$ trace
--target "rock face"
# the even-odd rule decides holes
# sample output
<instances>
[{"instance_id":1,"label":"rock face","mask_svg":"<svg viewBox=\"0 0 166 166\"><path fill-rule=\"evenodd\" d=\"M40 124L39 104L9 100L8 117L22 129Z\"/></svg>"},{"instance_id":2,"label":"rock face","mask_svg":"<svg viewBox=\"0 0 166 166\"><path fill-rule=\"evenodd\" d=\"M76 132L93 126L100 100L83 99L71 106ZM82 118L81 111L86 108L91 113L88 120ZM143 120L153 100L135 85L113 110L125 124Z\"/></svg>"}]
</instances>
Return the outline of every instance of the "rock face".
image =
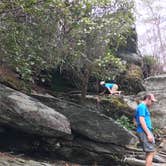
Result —
<instances>
[{"instance_id":1,"label":"rock face","mask_svg":"<svg viewBox=\"0 0 166 166\"><path fill-rule=\"evenodd\" d=\"M99 113L94 111L89 108L83 107L79 105L71 103L65 102L64 100L60 100L56 98L50 98L46 97L36 96L38 99L47 105L57 110L61 113L65 115L70 121L72 130L92 140L103 143L111 143L119 145L125 145L133 143L136 141L134 135L118 124L111 118Z\"/></svg>"},{"instance_id":2,"label":"rock face","mask_svg":"<svg viewBox=\"0 0 166 166\"><path fill-rule=\"evenodd\" d=\"M70 124L66 117L65 116L46 106L40 102L33 98L0 84L0 123L3 124L13 127L32 134L38 134L46 136L61 136L70 135L71 133Z\"/></svg>"},{"instance_id":3,"label":"rock face","mask_svg":"<svg viewBox=\"0 0 166 166\"><path fill-rule=\"evenodd\" d=\"M62 142L60 143L61 147L59 149L57 153L60 155L65 156L66 159L75 162L76 158L78 163L89 165L87 164L92 163L96 161L103 165L108 162L115 161L116 155L120 158L124 155L125 151L125 146L129 144L134 144L137 142L137 138L130 132L117 124L112 118L108 117L101 113L95 111L88 107L79 105L55 98L46 97L42 96L34 96L44 103L52 108L56 108L59 112L63 114L69 119L71 124L71 128L73 132L74 139L70 146L65 146L66 143Z\"/></svg>"},{"instance_id":4,"label":"rock face","mask_svg":"<svg viewBox=\"0 0 166 166\"><path fill-rule=\"evenodd\" d=\"M160 91L165 90L166 86L166 74L164 75L152 76L145 79L144 83L147 91L155 91L160 90L162 90Z\"/></svg>"},{"instance_id":5,"label":"rock face","mask_svg":"<svg viewBox=\"0 0 166 166\"><path fill-rule=\"evenodd\" d=\"M158 101L154 103L153 107L151 109L152 115L152 119L154 126L154 127L163 128L166 126L166 75L157 75L159 76L150 77L146 79L145 79L144 83L145 87L148 92L153 93ZM142 96L147 92L142 92L138 94L138 96Z\"/></svg>"},{"instance_id":6,"label":"rock face","mask_svg":"<svg viewBox=\"0 0 166 166\"><path fill-rule=\"evenodd\" d=\"M124 44L123 44L119 46L118 51L118 57L119 57L124 60L128 62L129 63L140 65L142 62L142 58L140 53L138 49L137 36L136 27L135 29L134 23L130 29L130 34L128 34L129 36L127 38L125 46Z\"/></svg>"},{"instance_id":7,"label":"rock face","mask_svg":"<svg viewBox=\"0 0 166 166\"><path fill-rule=\"evenodd\" d=\"M15 151L23 153L28 152L32 153L43 154L46 156L70 161L80 163L86 165L94 163L96 161L103 165L107 163L113 163L115 166L118 159L122 159L125 152L125 147L130 144L135 144L137 138L130 132L122 127L109 117L84 106L82 106L60 99L48 96L40 96L36 95L34 96L40 100L35 99L19 92L2 85L0 87L0 122L1 126L0 133L0 147L2 148L6 146L8 151Z\"/></svg>"},{"instance_id":8,"label":"rock face","mask_svg":"<svg viewBox=\"0 0 166 166\"><path fill-rule=\"evenodd\" d=\"M127 61L128 63L132 63L140 66L142 62L142 59L140 55L136 53L126 52L124 53L122 53L118 54L118 58L119 57L123 60Z\"/></svg>"},{"instance_id":9,"label":"rock face","mask_svg":"<svg viewBox=\"0 0 166 166\"><path fill-rule=\"evenodd\" d=\"M35 161L36 160L29 158L24 157L26 156L21 156L21 157L13 155L6 153L0 153L0 166L64 166L66 165L75 166L77 165L76 164L67 162L61 161L55 161L55 160L51 162ZM82 165L78 165L78 163L77 166L80 166Z\"/></svg>"},{"instance_id":10,"label":"rock face","mask_svg":"<svg viewBox=\"0 0 166 166\"><path fill-rule=\"evenodd\" d=\"M31 160L26 160L13 156L9 156L1 154L2 156L0 158L0 166L10 166L8 165L13 166L26 166L24 165L31 166L56 166L53 164L51 164L43 162L38 162Z\"/></svg>"},{"instance_id":11,"label":"rock face","mask_svg":"<svg viewBox=\"0 0 166 166\"><path fill-rule=\"evenodd\" d=\"M133 64L132 64L128 66L128 70L124 73L120 74L116 79L117 84L119 85L119 89L123 91L124 91L124 93L128 95L135 94L136 94L141 91L144 91L145 89L142 83L143 74L141 69L140 67Z\"/></svg>"},{"instance_id":12,"label":"rock face","mask_svg":"<svg viewBox=\"0 0 166 166\"><path fill-rule=\"evenodd\" d=\"M128 104L131 108L136 109L137 105L137 102L135 101L139 101L142 100L143 96L148 93L152 93L154 94L156 99L157 99L157 103L156 101L151 108L152 117L153 127L158 128L164 128L166 125L166 89L166 75L157 75L159 76L148 77L148 78L144 80L143 84L145 88L145 91L140 92L135 96L125 96L124 99Z\"/></svg>"}]
</instances>

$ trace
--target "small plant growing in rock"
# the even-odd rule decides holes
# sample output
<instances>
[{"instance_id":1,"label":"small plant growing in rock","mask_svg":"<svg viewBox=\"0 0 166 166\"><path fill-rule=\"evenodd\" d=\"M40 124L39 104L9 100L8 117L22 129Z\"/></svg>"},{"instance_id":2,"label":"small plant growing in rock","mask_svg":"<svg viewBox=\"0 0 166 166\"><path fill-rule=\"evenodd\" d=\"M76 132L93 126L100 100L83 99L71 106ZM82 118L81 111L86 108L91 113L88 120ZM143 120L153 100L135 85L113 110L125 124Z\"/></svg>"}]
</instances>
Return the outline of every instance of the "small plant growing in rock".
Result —
<instances>
[{"instance_id":1,"label":"small plant growing in rock","mask_svg":"<svg viewBox=\"0 0 166 166\"><path fill-rule=\"evenodd\" d=\"M129 130L134 130L135 127L134 126L130 119L124 115L121 116L121 117L117 119L117 122L122 126L128 129Z\"/></svg>"}]
</instances>

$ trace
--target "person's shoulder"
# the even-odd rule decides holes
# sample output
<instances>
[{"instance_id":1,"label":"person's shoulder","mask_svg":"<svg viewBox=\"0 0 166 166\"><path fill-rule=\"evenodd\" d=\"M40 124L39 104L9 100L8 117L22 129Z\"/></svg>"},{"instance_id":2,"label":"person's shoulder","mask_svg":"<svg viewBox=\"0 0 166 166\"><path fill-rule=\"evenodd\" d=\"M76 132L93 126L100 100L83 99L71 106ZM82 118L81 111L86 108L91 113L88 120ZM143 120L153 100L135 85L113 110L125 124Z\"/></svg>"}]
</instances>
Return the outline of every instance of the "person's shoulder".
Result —
<instances>
[{"instance_id":1,"label":"person's shoulder","mask_svg":"<svg viewBox=\"0 0 166 166\"><path fill-rule=\"evenodd\" d=\"M140 103L140 105L139 103L137 108L146 108L146 105L144 103Z\"/></svg>"}]
</instances>

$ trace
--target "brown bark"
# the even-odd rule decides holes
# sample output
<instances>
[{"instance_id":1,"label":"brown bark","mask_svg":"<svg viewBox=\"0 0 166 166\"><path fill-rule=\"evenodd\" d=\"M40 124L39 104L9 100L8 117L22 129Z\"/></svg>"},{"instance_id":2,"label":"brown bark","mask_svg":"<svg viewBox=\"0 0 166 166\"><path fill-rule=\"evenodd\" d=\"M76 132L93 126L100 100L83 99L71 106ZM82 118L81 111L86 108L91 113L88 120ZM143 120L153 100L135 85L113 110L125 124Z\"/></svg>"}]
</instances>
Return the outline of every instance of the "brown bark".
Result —
<instances>
[{"instance_id":1,"label":"brown bark","mask_svg":"<svg viewBox=\"0 0 166 166\"><path fill-rule=\"evenodd\" d=\"M84 71L83 77L82 80L81 97L82 96L81 98L82 102L85 101L86 96L88 88L88 84L91 71L90 67L86 67Z\"/></svg>"}]
</instances>

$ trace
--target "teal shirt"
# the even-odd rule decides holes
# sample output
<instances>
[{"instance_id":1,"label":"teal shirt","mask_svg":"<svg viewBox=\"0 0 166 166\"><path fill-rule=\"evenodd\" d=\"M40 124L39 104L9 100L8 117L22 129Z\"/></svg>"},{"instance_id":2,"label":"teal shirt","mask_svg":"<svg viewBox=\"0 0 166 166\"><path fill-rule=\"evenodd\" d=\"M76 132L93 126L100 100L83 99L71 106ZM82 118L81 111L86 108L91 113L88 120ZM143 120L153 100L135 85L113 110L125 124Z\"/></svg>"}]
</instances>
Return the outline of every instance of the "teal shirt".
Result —
<instances>
[{"instance_id":1,"label":"teal shirt","mask_svg":"<svg viewBox=\"0 0 166 166\"><path fill-rule=\"evenodd\" d=\"M103 85L107 88L112 88L114 84L112 83L106 83Z\"/></svg>"},{"instance_id":2,"label":"teal shirt","mask_svg":"<svg viewBox=\"0 0 166 166\"><path fill-rule=\"evenodd\" d=\"M148 129L151 130L152 130L152 125L150 115L150 113L147 106L145 105L147 104L141 103L140 103L137 108L135 113L135 117L137 125L137 132L143 132L144 131L142 127L141 126L139 119L140 115L141 116L145 118L145 122L147 126Z\"/></svg>"}]
</instances>

